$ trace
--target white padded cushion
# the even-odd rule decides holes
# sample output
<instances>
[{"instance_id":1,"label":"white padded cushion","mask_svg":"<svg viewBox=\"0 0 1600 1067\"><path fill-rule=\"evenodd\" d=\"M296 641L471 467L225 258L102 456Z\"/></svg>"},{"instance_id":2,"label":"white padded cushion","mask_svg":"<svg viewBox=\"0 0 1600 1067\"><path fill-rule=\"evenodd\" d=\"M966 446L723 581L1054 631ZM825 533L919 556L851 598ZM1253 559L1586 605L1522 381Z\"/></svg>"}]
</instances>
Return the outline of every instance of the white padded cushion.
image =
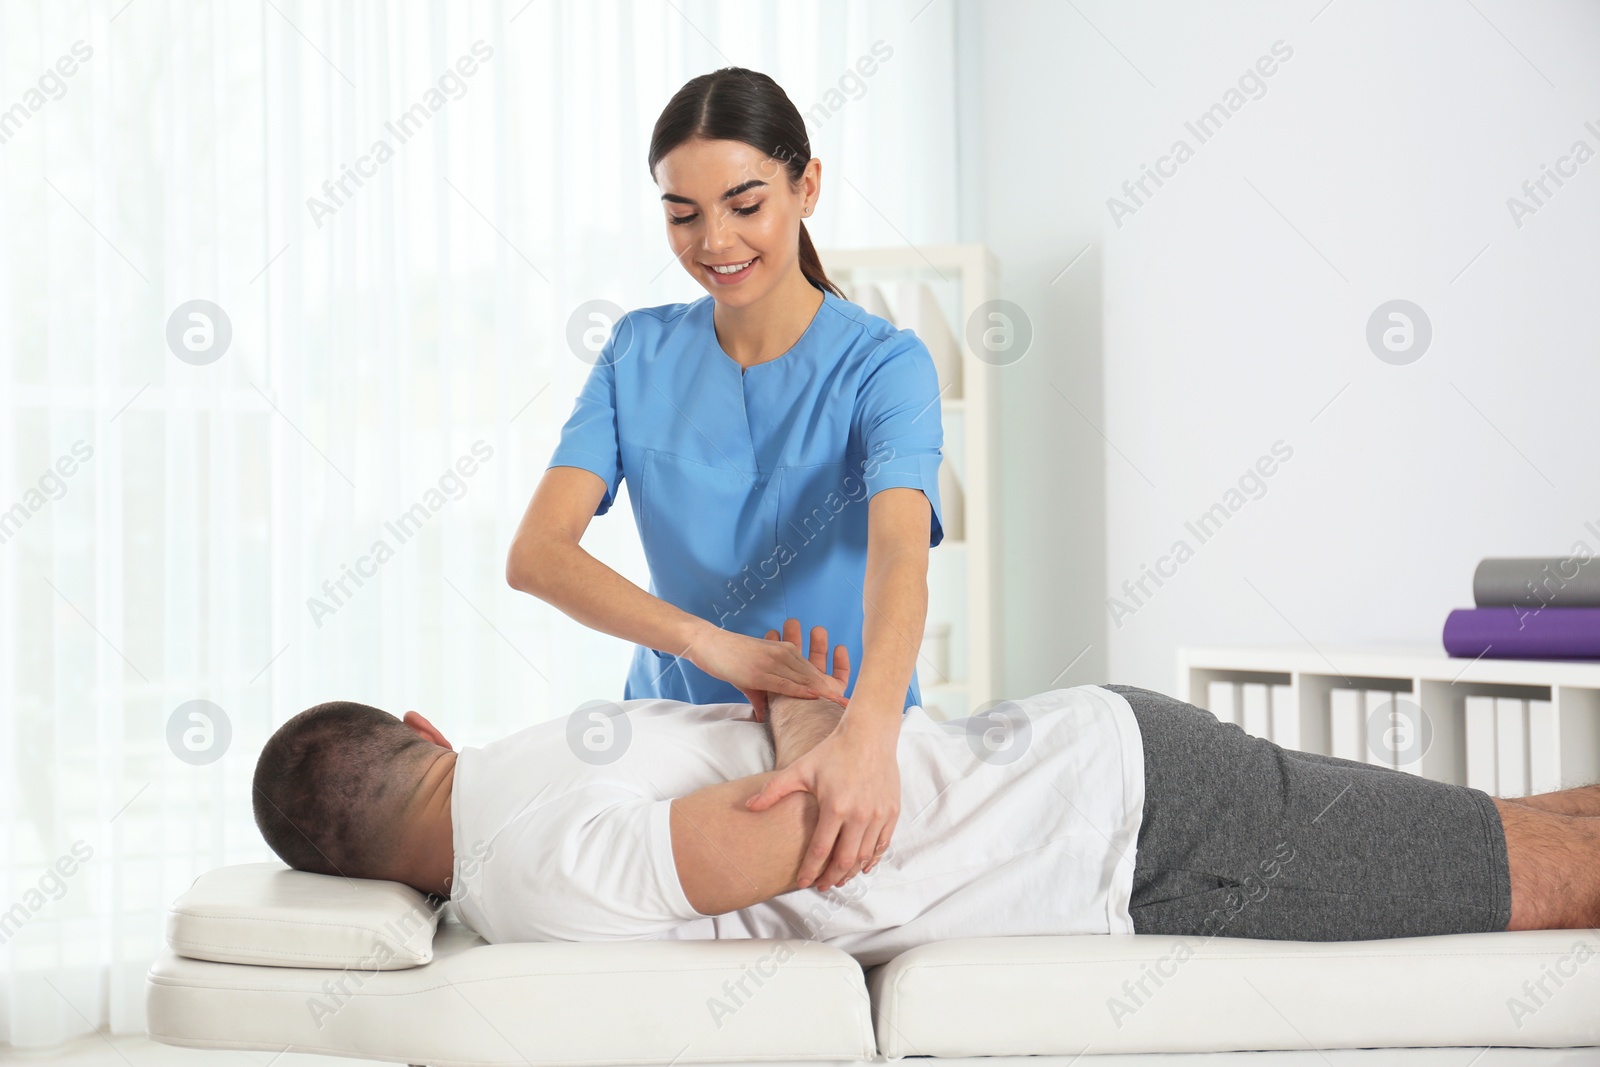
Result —
<instances>
[{"instance_id":1,"label":"white padded cushion","mask_svg":"<svg viewBox=\"0 0 1600 1067\"><path fill-rule=\"evenodd\" d=\"M439 916L430 897L398 882L337 877L293 870L278 862L226 866L203 874L172 904L167 917L167 942L176 953L196 960L286 967L359 968L365 971L407 969L429 962Z\"/></svg>"},{"instance_id":2,"label":"white padded cushion","mask_svg":"<svg viewBox=\"0 0 1600 1067\"><path fill-rule=\"evenodd\" d=\"M983 938L921 945L874 969L868 980L876 1009L879 1049L887 1057L1098 1054L1433 1046L1586 1046L1600 1044L1600 932L1586 929L1465 934L1351 942L1311 942L1145 935Z\"/></svg>"},{"instance_id":3,"label":"white padded cushion","mask_svg":"<svg viewBox=\"0 0 1600 1067\"><path fill-rule=\"evenodd\" d=\"M255 967L185 959L165 949L150 968L147 983L147 1027L155 1041L188 1047L325 1054L443 1067L483 1067L811 1060L870 1061L875 1052L869 1004L861 968L843 951L811 941L734 940L487 944L453 917L439 926L432 963L405 971L371 972Z\"/></svg>"}]
</instances>

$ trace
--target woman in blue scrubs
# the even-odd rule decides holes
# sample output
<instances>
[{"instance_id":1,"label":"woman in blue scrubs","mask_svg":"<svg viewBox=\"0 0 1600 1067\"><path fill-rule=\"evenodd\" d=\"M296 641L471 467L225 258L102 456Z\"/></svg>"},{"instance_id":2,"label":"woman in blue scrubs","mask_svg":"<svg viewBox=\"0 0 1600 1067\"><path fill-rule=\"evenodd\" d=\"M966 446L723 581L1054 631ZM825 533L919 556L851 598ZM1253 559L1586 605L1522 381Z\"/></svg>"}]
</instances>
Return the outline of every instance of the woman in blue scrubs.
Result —
<instances>
[{"instance_id":1,"label":"woman in blue scrubs","mask_svg":"<svg viewBox=\"0 0 1600 1067\"><path fill-rule=\"evenodd\" d=\"M618 319L582 390L510 548L507 580L591 627L636 642L623 699L655 696L699 703L750 701L761 718L767 691L805 697L830 695L846 708L834 733L770 781L749 807L760 811L797 789L816 794L820 817L798 881L829 889L872 867L888 847L899 812L898 736L904 709L921 701L915 666L926 617L928 551L943 538L937 484L942 436L937 371L921 339L846 300L827 278L802 221L819 199L821 162L811 158L804 121L783 91L767 75L726 67L686 83L657 120L648 156L673 254L708 295L692 302L637 309ZM608 511L624 478L650 570L648 594L584 551L579 543L591 517ZM829 633L857 668L844 690L823 670ZM807 659L794 618L827 627L810 635L822 654Z\"/></svg>"}]
</instances>

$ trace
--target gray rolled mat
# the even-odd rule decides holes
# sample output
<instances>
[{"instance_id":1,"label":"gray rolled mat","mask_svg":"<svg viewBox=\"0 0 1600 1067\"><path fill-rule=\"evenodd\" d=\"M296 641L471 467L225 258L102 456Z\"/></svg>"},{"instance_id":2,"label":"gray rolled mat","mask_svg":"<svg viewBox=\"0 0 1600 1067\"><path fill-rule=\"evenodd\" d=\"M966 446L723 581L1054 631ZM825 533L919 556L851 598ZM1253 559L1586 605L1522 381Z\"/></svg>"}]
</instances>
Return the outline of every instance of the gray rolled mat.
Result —
<instances>
[{"instance_id":1,"label":"gray rolled mat","mask_svg":"<svg viewBox=\"0 0 1600 1067\"><path fill-rule=\"evenodd\" d=\"M1475 571L1473 586L1475 604L1479 607L1600 607L1600 561L1575 556L1571 557L1509 558L1484 558Z\"/></svg>"}]
</instances>

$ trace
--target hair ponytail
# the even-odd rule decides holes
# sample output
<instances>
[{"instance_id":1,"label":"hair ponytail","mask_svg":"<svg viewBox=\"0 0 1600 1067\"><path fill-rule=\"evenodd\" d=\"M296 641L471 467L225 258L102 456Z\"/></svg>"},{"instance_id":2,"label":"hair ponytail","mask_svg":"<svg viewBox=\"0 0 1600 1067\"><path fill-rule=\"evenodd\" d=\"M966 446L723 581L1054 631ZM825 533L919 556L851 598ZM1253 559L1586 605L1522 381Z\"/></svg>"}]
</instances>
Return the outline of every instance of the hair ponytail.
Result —
<instances>
[{"instance_id":1,"label":"hair ponytail","mask_svg":"<svg viewBox=\"0 0 1600 1067\"><path fill-rule=\"evenodd\" d=\"M808 137L802 117L782 88L766 74L738 67L728 67L691 79L672 97L657 120L650 142L647 164L653 180L656 164L673 149L693 138L743 142L782 162L791 186L798 183L811 157ZM799 235L799 265L804 277L814 286L845 300L844 292L827 277L818 254L802 220Z\"/></svg>"},{"instance_id":2,"label":"hair ponytail","mask_svg":"<svg viewBox=\"0 0 1600 1067\"><path fill-rule=\"evenodd\" d=\"M847 299L842 291L826 276L819 257L803 221L800 225L799 248L799 263L803 274L815 287L831 292L841 299Z\"/></svg>"}]
</instances>

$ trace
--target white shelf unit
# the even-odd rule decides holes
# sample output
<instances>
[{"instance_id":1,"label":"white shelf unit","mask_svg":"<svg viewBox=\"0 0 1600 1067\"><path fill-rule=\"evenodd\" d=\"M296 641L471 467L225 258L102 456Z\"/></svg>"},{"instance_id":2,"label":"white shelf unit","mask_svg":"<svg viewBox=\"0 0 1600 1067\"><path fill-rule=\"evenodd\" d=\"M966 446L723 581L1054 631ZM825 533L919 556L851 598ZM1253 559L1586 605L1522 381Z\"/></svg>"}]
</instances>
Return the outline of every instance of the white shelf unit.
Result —
<instances>
[{"instance_id":1,"label":"white shelf unit","mask_svg":"<svg viewBox=\"0 0 1600 1067\"><path fill-rule=\"evenodd\" d=\"M997 450L992 436L995 429L996 366L975 357L966 341L966 325L984 304L998 296L998 262L981 243L818 250L827 275L860 304L865 286L874 286L891 312L887 317L898 326L915 330L930 347L940 339L924 335L930 324L919 327L911 303L917 286L925 286L942 316L944 336L953 341L959 368L959 391L941 374L941 417L944 433L943 464L952 465L964 496L961 537L947 536L930 554L928 626L950 625L949 664L943 678L926 640L917 667L924 709L935 719L962 718L995 698L999 578L994 524ZM947 527L951 525L950 502L944 501Z\"/></svg>"},{"instance_id":2,"label":"white shelf unit","mask_svg":"<svg viewBox=\"0 0 1600 1067\"><path fill-rule=\"evenodd\" d=\"M1496 796L1518 796L1591 784L1600 779L1600 662L1453 658L1433 650L1322 650L1264 647L1184 647L1178 653L1179 698L1212 711L1218 717L1289 748L1387 765L1437 780L1473 786ZM1391 713L1400 709L1399 726L1391 729Z\"/></svg>"}]
</instances>

